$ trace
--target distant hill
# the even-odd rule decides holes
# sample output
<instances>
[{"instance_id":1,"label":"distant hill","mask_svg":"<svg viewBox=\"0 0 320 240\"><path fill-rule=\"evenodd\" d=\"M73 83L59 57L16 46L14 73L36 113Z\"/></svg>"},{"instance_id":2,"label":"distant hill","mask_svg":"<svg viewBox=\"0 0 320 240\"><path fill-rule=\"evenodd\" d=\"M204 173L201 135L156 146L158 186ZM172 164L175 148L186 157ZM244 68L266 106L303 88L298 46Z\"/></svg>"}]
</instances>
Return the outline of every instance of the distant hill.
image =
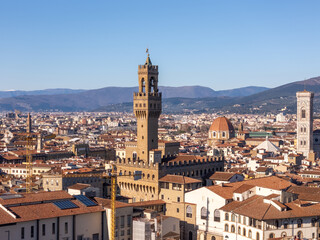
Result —
<instances>
[{"instance_id":1,"label":"distant hill","mask_svg":"<svg viewBox=\"0 0 320 240\"><path fill-rule=\"evenodd\" d=\"M51 95L64 94L68 94L77 93L85 91L86 90L81 90L67 89L60 88L56 89L48 89L42 90L26 91L16 90L0 91L0 98L6 98L19 96L28 95Z\"/></svg>"},{"instance_id":2,"label":"distant hill","mask_svg":"<svg viewBox=\"0 0 320 240\"><path fill-rule=\"evenodd\" d=\"M296 111L296 92L299 91L307 90L315 93L314 104L314 110L318 112L320 111L319 102L320 104L320 77L315 77L307 80L302 81L298 81L287 84L258 93L247 96L237 100L232 103L236 105L240 105L240 107L237 106L232 108L229 106L229 110L238 108L239 111L244 112L277 112L286 107L286 112L295 113Z\"/></svg>"},{"instance_id":3,"label":"distant hill","mask_svg":"<svg viewBox=\"0 0 320 240\"><path fill-rule=\"evenodd\" d=\"M168 113L177 112L215 112L220 111L234 113L250 113L254 114L273 113L278 113L282 111L286 113L296 113L296 92L306 90L314 92L315 95L314 100L314 111L320 112L320 77L316 77L307 80L294 82L246 96L241 96L233 95L229 92L227 97L219 97L219 95L215 93L216 97L199 98L195 99L185 98L171 98L163 100L163 111ZM118 110L119 111L132 111L132 103L123 103L121 104L110 105L99 109L99 110L112 111Z\"/></svg>"},{"instance_id":4,"label":"distant hill","mask_svg":"<svg viewBox=\"0 0 320 240\"><path fill-rule=\"evenodd\" d=\"M7 98L0 98L0 111L11 111L15 109L23 111L89 111L113 104L124 103L132 101L133 92L135 92L139 89L136 87L107 87L105 88L90 90L73 90L78 92L69 92L65 94L54 94L52 90L50 94L46 94L46 89L41 95L41 90L36 92L39 94L33 95L28 94ZM171 87L161 86L163 87L159 87L164 99L173 97L178 98L180 97L185 98L205 98L221 96L247 96L247 94L260 92L268 88L258 87L248 87L235 89L231 90L217 91L207 87L197 86ZM68 90L60 90L64 92Z\"/></svg>"},{"instance_id":5,"label":"distant hill","mask_svg":"<svg viewBox=\"0 0 320 240\"><path fill-rule=\"evenodd\" d=\"M215 112L220 111L225 106L233 102L235 98L229 97L209 97L207 98L167 98L163 99L162 104L162 111L165 113L194 113ZM113 104L95 109L94 111L101 112L111 112L115 111L122 112L133 112L133 102L127 102L125 103Z\"/></svg>"}]
</instances>

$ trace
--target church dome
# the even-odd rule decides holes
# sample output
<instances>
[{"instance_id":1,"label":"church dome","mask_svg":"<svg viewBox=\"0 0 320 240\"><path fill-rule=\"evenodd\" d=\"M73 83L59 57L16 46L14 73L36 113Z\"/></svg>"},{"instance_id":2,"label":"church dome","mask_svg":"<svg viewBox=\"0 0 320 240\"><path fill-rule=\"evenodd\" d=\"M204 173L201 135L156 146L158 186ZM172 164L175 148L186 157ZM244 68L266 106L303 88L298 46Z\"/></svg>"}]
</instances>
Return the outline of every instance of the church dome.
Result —
<instances>
[{"instance_id":1,"label":"church dome","mask_svg":"<svg viewBox=\"0 0 320 240\"><path fill-rule=\"evenodd\" d=\"M217 117L213 122L209 130L210 131L220 132L224 131L229 132L234 132L234 128L230 120L225 117Z\"/></svg>"}]
</instances>

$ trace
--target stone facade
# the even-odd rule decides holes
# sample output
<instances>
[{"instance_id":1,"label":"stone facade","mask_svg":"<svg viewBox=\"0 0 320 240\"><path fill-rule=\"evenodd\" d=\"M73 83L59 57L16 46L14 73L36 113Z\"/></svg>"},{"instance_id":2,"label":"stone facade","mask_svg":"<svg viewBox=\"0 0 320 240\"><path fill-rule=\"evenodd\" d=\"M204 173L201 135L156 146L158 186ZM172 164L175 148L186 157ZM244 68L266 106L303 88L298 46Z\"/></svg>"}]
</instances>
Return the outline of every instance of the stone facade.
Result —
<instances>
[{"instance_id":1,"label":"stone facade","mask_svg":"<svg viewBox=\"0 0 320 240\"><path fill-rule=\"evenodd\" d=\"M117 171L124 176L118 178L118 184L121 191L121 195L133 198L133 201L138 201L155 200L160 199L160 192L159 179L168 174L172 174L186 176L199 179L203 178L208 174L224 170L224 159L221 157L216 157L214 158L202 158L194 160L180 161L171 161L167 159L162 159L162 163L157 163L147 164L142 161L127 159L122 159L118 158L117 163ZM134 180L133 175L136 171L141 171L142 177L140 180ZM174 156L173 158L170 160L174 160ZM179 157L175 158L179 160ZM125 176L130 175L132 176Z\"/></svg>"},{"instance_id":2,"label":"stone facade","mask_svg":"<svg viewBox=\"0 0 320 240\"><path fill-rule=\"evenodd\" d=\"M117 172L122 176L117 179L121 195L132 198L132 202L139 201L156 200L160 199L160 186L159 179L167 174L180 175L195 178L201 180L208 174L224 170L224 160L221 158L198 158L194 156L178 156L180 144L176 142L158 141L158 121L161 111L161 94L158 90L158 66L152 65L148 54L146 64L138 66L139 88L139 92L134 94L134 104L133 108L137 121L137 142L126 142L125 158L118 155L116 160ZM138 171L141 172L141 179L135 180L134 174Z\"/></svg>"},{"instance_id":3,"label":"stone facade","mask_svg":"<svg viewBox=\"0 0 320 240\"><path fill-rule=\"evenodd\" d=\"M306 91L296 92L297 102L297 152L301 153L308 158L309 154L313 151L313 100L314 94L311 92Z\"/></svg>"},{"instance_id":4,"label":"stone facade","mask_svg":"<svg viewBox=\"0 0 320 240\"><path fill-rule=\"evenodd\" d=\"M133 105L134 113L137 119L137 158L141 159L147 162L149 161L149 151L158 148L158 118L160 117L161 109L161 94L158 90L158 66L152 65L149 57L144 65L139 65L138 69L139 87L139 93L134 93L134 97Z\"/></svg>"}]
</instances>

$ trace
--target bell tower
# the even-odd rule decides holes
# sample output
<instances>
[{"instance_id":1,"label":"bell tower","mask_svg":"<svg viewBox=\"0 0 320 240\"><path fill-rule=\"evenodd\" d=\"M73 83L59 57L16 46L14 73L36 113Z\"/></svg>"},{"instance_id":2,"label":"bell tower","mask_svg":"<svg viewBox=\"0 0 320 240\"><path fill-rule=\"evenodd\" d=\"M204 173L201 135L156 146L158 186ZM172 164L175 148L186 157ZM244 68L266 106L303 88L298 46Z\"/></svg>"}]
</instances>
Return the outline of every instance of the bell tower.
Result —
<instances>
[{"instance_id":1,"label":"bell tower","mask_svg":"<svg viewBox=\"0 0 320 240\"><path fill-rule=\"evenodd\" d=\"M139 65L138 70L139 92L135 92L134 95L133 107L134 113L137 119L137 158L144 161L144 162L149 163L149 154L150 150L158 149L158 120L160 116L161 112L161 94L158 89L158 65L152 65L149 54L147 49L147 57L146 61L144 65Z\"/></svg>"},{"instance_id":2,"label":"bell tower","mask_svg":"<svg viewBox=\"0 0 320 240\"><path fill-rule=\"evenodd\" d=\"M296 93L297 101L297 152L303 153L304 156L308 157L309 153L313 152L313 101L314 93L305 90Z\"/></svg>"}]
</instances>

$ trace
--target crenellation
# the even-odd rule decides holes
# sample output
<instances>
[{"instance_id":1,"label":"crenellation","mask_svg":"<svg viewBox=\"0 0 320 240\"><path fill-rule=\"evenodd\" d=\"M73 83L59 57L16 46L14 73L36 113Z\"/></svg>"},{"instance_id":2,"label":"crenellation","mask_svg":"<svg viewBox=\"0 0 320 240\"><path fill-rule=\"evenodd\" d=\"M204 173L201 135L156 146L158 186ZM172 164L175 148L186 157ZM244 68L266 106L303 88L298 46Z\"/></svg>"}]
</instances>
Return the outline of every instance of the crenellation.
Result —
<instances>
[{"instance_id":1,"label":"crenellation","mask_svg":"<svg viewBox=\"0 0 320 240\"><path fill-rule=\"evenodd\" d=\"M200 179L204 177L211 172L220 171L224 171L224 161L217 158L210 158L202 157L195 159L179 159L179 145L175 142L162 144L164 143L159 144L158 137L158 121L161 113L162 105L162 95L158 88L158 66L153 66L148 55L146 63L138 66L139 92L133 93L133 107L137 122L137 143L126 143L126 160L117 159L117 169L122 173L130 175L122 179L119 183L121 195L133 198L133 201L139 201L159 199L160 187L159 179L169 174L185 176ZM136 171L141 171L143 177L139 180L135 181L132 174ZM156 161L155 150L162 151L162 155L158 156Z\"/></svg>"}]
</instances>

